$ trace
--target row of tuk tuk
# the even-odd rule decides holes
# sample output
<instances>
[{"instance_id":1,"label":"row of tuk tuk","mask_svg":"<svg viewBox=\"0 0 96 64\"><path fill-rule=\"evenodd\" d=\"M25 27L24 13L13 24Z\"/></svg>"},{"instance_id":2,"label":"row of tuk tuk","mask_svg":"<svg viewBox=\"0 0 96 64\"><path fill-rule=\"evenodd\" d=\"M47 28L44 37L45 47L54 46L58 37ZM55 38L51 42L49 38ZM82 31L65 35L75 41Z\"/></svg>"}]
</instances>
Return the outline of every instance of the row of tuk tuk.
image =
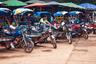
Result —
<instances>
[{"instance_id":1,"label":"row of tuk tuk","mask_svg":"<svg viewBox=\"0 0 96 64\"><path fill-rule=\"evenodd\" d=\"M83 18L82 20L78 17L80 16L78 15L83 13L79 11L70 11L72 12L62 11L56 12L53 14L49 12L45 11L34 12L33 10L26 8L18 8L12 11L10 9L6 8L0 8L0 45L5 46L7 50L8 49L15 48L21 47L20 48L24 49L24 51L28 53L32 52L32 51L36 45L46 42L50 42L55 50L57 48L57 44L56 40L60 39L63 38L61 39L66 39L70 45L71 43L72 45L72 39L75 37L84 37L84 39L88 39L88 30L90 31L87 27L86 23L88 24L88 22L86 22L85 23ZM48 20L50 24L45 24L40 22L40 19L44 17L45 16L47 16L47 20Z\"/></svg>"}]
</instances>

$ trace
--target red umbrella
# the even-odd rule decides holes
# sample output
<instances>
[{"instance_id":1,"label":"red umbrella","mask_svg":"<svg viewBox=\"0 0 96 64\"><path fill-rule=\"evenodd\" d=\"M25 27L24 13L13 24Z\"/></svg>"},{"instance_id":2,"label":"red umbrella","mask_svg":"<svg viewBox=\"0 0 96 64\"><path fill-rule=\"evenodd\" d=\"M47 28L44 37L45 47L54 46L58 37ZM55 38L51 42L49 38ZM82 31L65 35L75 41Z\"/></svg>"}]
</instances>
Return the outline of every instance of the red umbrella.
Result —
<instances>
[{"instance_id":1,"label":"red umbrella","mask_svg":"<svg viewBox=\"0 0 96 64\"><path fill-rule=\"evenodd\" d=\"M31 4L23 7L29 7L40 6L45 6L47 4L41 3L33 3L35 4Z\"/></svg>"}]
</instances>

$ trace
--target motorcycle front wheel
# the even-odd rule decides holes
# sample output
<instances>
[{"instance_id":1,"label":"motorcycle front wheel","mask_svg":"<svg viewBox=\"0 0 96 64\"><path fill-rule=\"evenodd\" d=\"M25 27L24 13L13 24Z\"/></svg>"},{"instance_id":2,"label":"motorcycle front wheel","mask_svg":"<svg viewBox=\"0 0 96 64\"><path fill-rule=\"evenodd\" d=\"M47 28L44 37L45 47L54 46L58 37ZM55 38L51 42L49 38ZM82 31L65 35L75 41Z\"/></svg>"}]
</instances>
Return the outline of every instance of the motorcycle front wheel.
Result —
<instances>
[{"instance_id":1,"label":"motorcycle front wheel","mask_svg":"<svg viewBox=\"0 0 96 64\"><path fill-rule=\"evenodd\" d=\"M58 48L57 47L57 44L55 38L53 38L52 36L50 37L51 41L52 44L54 49Z\"/></svg>"},{"instance_id":2,"label":"motorcycle front wheel","mask_svg":"<svg viewBox=\"0 0 96 64\"><path fill-rule=\"evenodd\" d=\"M70 33L66 33L66 36L69 44L72 44L72 35Z\"/></svg>"},{"instance_id":3,"label":"motorcycle front wheel","mask_svg":"<svg viewBox=\"0 0 96 64\"><path fill-rule=\"evenodd\" d=\"M88 39L88 33L85 31L83 31L83 37L84 39Z\"/></svg>"},{"instance_id":4,"label":"motorcycle front wheel","mask_svg":"<svg viewBox=\"0 0 96 64\"><path fill-rule=\"evenodd\" d=\"M24 51L27 53L31 53L33 51L34 45L33 41L29 41L25 44L24 49Z\"/></svg>"},{"instance_id":5,"label":"motorcycle front wheel","mask_svg":"<svg viewBox=\"0 0 96 64\"><path fill-rule=\"evenodd\" d=\"M7 50L11 49L11 46L8 44L6 44L5 47Z\"/></svg>"}]
</instances>

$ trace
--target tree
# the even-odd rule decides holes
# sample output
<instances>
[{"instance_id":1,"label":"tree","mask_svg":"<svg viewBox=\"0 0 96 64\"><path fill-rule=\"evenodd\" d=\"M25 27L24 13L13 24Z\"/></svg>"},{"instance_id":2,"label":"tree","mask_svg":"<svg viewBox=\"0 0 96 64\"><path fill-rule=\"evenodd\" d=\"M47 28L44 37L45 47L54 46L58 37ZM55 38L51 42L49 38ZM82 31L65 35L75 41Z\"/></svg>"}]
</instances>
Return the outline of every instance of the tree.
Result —
<instances>
[{"instance_id":1,"label":"tree","mask_svg":"<svg viewBox=\"0 0 96 64\"><path fill-rule=\"evenodd\" d=\"M82 3L91 3L96 4L96 0L55 0L58 2L63 2L61 3L66 2L71 2L79 4Z\"/></svg>"},{"instance_id":2,"label":"tree","mask_svg":"<svg viewBox=\"0 0 96 64\"><path fill-rule=\"evenodd\" d=\"M3 2L7 0L5 0L0 0L0 2Z\"/></svg>"}]
</instances>

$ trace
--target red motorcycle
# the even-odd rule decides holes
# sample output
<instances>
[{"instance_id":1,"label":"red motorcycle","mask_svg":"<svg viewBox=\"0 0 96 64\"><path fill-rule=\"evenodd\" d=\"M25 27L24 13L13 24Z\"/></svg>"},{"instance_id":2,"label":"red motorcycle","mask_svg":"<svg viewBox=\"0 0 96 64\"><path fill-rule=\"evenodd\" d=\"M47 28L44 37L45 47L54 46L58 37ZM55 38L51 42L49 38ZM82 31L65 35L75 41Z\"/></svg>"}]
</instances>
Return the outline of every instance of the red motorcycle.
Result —
<instances>
[{"instance_id":1,"label":"red motorcycle","mask_svg":"<svg viewBox=\"0 0 96 64\"><path fill-rule=\"evenodd\" d=\"M84 24L73 24L72 27L72 36L83 37L84 39L88 39L88 33L86 28Z\"/></svg>"}]
</instances>

